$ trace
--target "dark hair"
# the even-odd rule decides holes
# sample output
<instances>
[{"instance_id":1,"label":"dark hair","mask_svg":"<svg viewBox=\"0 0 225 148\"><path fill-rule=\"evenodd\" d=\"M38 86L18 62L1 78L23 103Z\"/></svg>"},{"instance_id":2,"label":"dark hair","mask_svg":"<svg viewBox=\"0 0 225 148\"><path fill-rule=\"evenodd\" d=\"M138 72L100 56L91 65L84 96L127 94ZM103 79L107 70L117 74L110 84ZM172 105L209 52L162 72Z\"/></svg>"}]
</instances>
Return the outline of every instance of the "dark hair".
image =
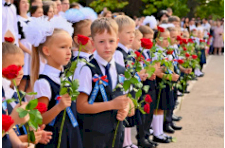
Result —
<instances>
[{"instance_id":1,"label":"dark hair","mask_svg":"<svg viewBox=\"0 0 225 148\"><path fill-rule=\"evenodd\" d=\"M32 6L32 2L33 3L37 0L30 0L30 6Z\"/></svg>"},{"instance_id":2,"label":"dark hair","mask_svg":"<svg viewBox=\"0 0 225 148\"><path fill-rule=\"evenodd\" d=\"M16 8L17 15L20 15L20 7L19 9L20 1L22 0L14 0L14 4Z\"/></svg>"},{"instance_id":3,"label":"dark hair","mask_svg":"<svg viewBox=\"0 0 225 148\"><path fill-rule=\"evenodd\" d=\"M31 6L30 11L30 13L31 15L35 13L39 7L40 6Z\"/></svg>"},{"instance_id":4,"label":"dark hair","mask_svg":"<svg viewBox=\"0 0 225 148\"><path fill-rule=\"evenodd\" d=\"M157 18L160 22L161 20L161 19L164 14L168 17L170 16L166 13L168 13L167 10L162 10L157 14Z\"/></svg>"},{"instance_id":5,"label":"dark hair","mask_svg":"<svg viewBox=\"0 0 225 148\"><path fill-rule=\"evenodd\" d=\"M74 2L70 5L70 9L78 6L79 8L79 3L75 2Z\"/></svg>"},{"instance_id":6,"label":"dark hair","mask_svg":"<svg viewBox=\"0 0 225 148\"><path fill-rule=\"evenodd\" d=\"M44 5L43 8L43 14L47 16L48 14L49 8L50 10L51 5Z\"/></svg>"}]
</instances>

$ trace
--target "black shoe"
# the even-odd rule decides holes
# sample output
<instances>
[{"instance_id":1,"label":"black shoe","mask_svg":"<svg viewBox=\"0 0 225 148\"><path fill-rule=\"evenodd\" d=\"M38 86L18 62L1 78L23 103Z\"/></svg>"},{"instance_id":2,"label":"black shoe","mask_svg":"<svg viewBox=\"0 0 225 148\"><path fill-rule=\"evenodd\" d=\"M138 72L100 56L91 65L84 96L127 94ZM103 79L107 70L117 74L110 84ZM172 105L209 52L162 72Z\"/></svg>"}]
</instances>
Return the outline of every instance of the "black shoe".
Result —
<instances>
[{"instance_id":1,"label":"black shoe","mask_svg":"<svg viewBox=\"0 0 225 148\"><path fill-rule=\"evenodd\" d=\"M164 135L162 134L159 136L164 136L166 138L170 141L172 141L173 137L172 139L172 136L169 136L165 134Z\"/></svg>"},{"instance_id":2,"label":"black shoe","mask_svg":"<svg viewBox=\"0 0 225 148\"><path fill-rule=\"evenodd\" d=\"M179 126L178 125L177 127L175 123L172 123L171 127L175 130L181 130L183 128Z\"/></svg>"},{"instance_id":3,"label":"black shoe","mask_svg":"<svg viewBox=\"0 0 225 148\"><path fill-rule=\"evenodd\" d=\"M164 138L162 139L155 136L153 136L153 140L154 142L163 143L170 143L170 140L166 138Z\"/></svg>"},{"instance_id":4,"label":"black shoe","mask_svg":"<svg viewBox=\"0 0 225 148\"><path fill-rule=\"evenodd\" d=\"M183 92L189 94L191 92L186 90L187 91Z\"/></svg>"},{"instance_id":5,"label":"black shoe","mask_svg":"<svg viewBox=\"0 0 225 148\"><path fill-rule=\"evenodd\" d=\"M149 143L147 139L139 139L138 142L138 146L141 146L143 148L155 148L155 146L153 144Z\"/></svg>"},{"instance_id":6,"label":"black shoe","mask_svg":"<svg viewBox=\"0 0 225 148\"><path fill-rule=\"evenodd\" d=\"M174 133L175 131L174 130L170 125L166 124L163 126L163 128L164 132L169 133Z\"/></svg>"},{"instance_id":7,"label":"black shoe","mask_svg":"<svg viewBox=\"0 0 225 148\"><path fill-rule=\"evenodd\" d=\"M158 145L158 143L154 142L148 138L147 137L147 141L155 147L159 146Z\"/></svg>"},{"instance_id":8,"label":"black shoe","mask_svg":"<svg viewBox=\"0 0 225 148\"><path fill-rule=\"evenodd\" d=\"M172 121L180 121L181 119L175 116L172 116Z\"/></svg>"}]
</instances>

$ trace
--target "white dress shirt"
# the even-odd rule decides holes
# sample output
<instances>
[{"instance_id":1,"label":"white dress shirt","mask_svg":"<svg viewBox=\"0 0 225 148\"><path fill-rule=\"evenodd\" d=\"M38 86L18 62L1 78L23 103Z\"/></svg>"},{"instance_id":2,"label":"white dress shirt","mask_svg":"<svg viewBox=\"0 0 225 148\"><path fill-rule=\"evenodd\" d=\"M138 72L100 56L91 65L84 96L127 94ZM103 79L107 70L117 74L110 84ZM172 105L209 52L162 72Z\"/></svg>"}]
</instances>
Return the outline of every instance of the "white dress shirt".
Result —
<instances>
[{"instance_id":1,"label":"white dress shirt","mask_svg":"<svg viewBox=\"0 0 225 148\"><path fill-rule=\"evenodd\" d=\"M117 63L124 67L125 67L125 63L123 55L120 51L116 50L114 54L114 58ZM129 52L129 49L122 44L120 43L118 43L118 47L119 47L127 53Z\"/></svg>"}]
</instances>

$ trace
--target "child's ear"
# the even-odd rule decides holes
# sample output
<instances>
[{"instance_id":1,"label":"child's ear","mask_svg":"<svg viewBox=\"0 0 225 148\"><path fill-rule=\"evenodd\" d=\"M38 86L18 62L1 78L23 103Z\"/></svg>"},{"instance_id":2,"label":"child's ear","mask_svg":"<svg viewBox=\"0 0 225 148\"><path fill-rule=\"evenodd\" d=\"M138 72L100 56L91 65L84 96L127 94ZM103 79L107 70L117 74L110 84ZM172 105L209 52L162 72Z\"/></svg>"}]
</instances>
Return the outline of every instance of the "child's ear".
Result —
<instances>
[{"instance_id":1,"label":"child's ear","mask_svg":"<svg viewBox=\"0 0 225 148\"><path fill-rule=\"evenodd\" d=\"M50 55L49 50L47 46L43 46L42 50L44 55L47 56L49 56Z\"/></svg>"},{"instance_id":2,"label":"child's ear","mask_svg":"<svg viewBox=\"0 0 225 148\"><path fill-rule=\"evenodd\" d=\"M119 42L119 38L117 38L117 45Z\"/></svg>"},{"instance_id":3,"label":"child's ear","mask_svg":"<svg viewBox=\"0 0 225 148\"><path fill-rule=\"evenodd\" d=\"M74 36L73 39L77 46L78 44L79 46L78 41L78 37L76 36Z\"/></svg>"}]
</instances>

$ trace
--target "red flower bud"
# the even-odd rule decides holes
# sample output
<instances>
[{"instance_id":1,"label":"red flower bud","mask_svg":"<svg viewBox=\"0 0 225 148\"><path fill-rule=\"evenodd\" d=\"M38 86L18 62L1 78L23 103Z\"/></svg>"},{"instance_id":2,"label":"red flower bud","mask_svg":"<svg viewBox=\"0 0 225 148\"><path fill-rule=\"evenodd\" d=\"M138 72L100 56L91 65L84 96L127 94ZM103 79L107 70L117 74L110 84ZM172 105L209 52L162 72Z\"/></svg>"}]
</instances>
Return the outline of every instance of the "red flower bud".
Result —
<instances>
[{"instance_id":1,"label":"red flower bud","mask_svg":"<svg viewBox=\"0 0 225 148\"><path fill-rule=\"evenodd\" d=\"M177 36L177 40L180 41L183 39L179 36Z\"/></svg>"},{"instance_id":2,"label":"red flower bud","mask_svg":"<svg viewBox=\"0 0 225 148\"><path fill-rule=\"evenodd\" d=\"M5 132L7 132L11 126L14 122L14 121L11 116L2 114L2 130Z\"/></svg>"},{"instance_id":3,"label":"red flower bud","mask_svg":"<svg viewBox=\"0 0 225 148\"><path fill-rule=\"evenodd\" d=\"M188 39L189 44L190 43L194 43L192 39Z\"/></svg>"},{"instance_id":4,"label":"red flower bud","mask_svg":"<svg viewBox=\"0 0 225 148\"><path fill-rule=\"evenodd\" d=\"M180 59L178 61L179 64L183 64L184 62L184 60Z\"/></svg>"},{"instance_id":5,"label":"red flower bud","mask_svg":"<svg viewBox=\"0 0 225 148\"><path fill-rule=\"evenodd\" d=\"M187 51L187 48L185 47L182 48L184 49L182 50Z\"/></svg>"},{"instance_id":6,"label":"red flower bud","mask_svg":"<svg viewBox=\"0 0 225 148\"><path fill-rule=\"evenodd\" d=\"M206 41L201 39L200 40L201 43Z\"/></svg>"},{"instance_id":7,"label":"red flower bud","mask_svg":"<svg viewBox=\"0 0 225 148\"><path fill-rule=\"evenodd\" d=\"M39 109L37 110L42 114L47 111L47 107L45 103L39 102L35 109Z\"/></svg>"},{"instance_id":8,"label":"red flower bud","mask_svg":"<svg viewBox=\"0 0 225 148\"><path fill-rule=\"evenodd\" d=\"M78 43L84 45L86 45L88 43L89 39L88 37L81 35L78 34L77 37L78 35Z\"/></svg>"},{"instance_id":9,"label":"red flower bud","mask_svg":"<svg viewBox=\"0 0 225 148\"><path fill-rule=\"evenodd\" d=\"M141 41L141 46L146 49L151 49L153 45L153 44L150 39L142 38Z\"/></svg>"},{"instance_id":10,"label":"red flower bud","mask_svg":"<svg viewBox=\"0 0 225 148\"><path fill-rule=\"evenodd\" d=\"M193 60L194 59L197 59L198 56L196 55L192 55Z\"/></svg>"},{"instance_id":11,"label":"red flower bud","mask_svg":"<svg viewBox=\"0 0 225 148\"><path fill-rule=\"evenodd\" d=\"M150 112L150 105L149 104L145 104L144 106L144 110L148 115Z\"/></svg>"},{"instance_id":12,"label":"red flower bud","mask_svg":"<svg viewBox=\"0 0 225 148\"><path fill-rule=\"evenodd\" d=\"M169 50L165 53L168 55L172 55L174 51L173 50Z\"/></svg>"},{"instance_id":13,"label":"red flower bud","mask_svg":"<svg viewBox=\"0 0 225 148\"><path fill-rule=\"evenodd\" d=\"M135 51L136 57L135 59L139 61L143 61L145 59L143 55L141 55L141 53L137 51Z\"/></svg>"},{"instance_id":14,"label":"red flower bud","mask_svg":"<svg viewBox=\"0 0 225 148\"><path fill-rule=\"evenodd\" d=\"M188 41L186 39L182 39L182 41L184 44L188 44Z\"/></svg>"},{"instance_id":15,"label":"red flower bud","mask_svg":"<svg viewBox=\"0 0 225 148\"><path fill-rule=\"evenodd\" d=\"M151 103L152 101L152 99L150 95L148 93L145 97L145 102L147 103Z\"/></svg>"},{"instance_id":16,"label":"red flower bud","mask_svg":"<svg viewBox=\"0 0 225 148\"><path fill-rule=\"evenodd\" d=\"M21 66L11 65L7 67L3 69L2 70L2 75L6 78L11 80L12 79L16 78L19 74L19 71L23 68Z\"/></svg>"},{"instance_id":17,"label":"red flower bud","mask_svg":"<svg viewBox=\"0 0 225 148\"><path fill-rule=\"evenodd\" d=\"M159 26L157 26L158 31L160 32L164 32L165 30L165 29Z\"/></svg>"},{"instance_id":18,"label":"red flower bud","mask_svg":"<svg viewBox=\"0 0 225 148\"><path fill-rule=\"evenodd\" d=\"M13 43L14 39L15 38L9 37L4 37L4 39L6 42Z\"/></svg>"},{"instance_id":19,"label":"red flower bud","mask_svg":"<svg viewBox=\"0 0 225 148\"><path fill-rule=\"evenodd\" d=\"M190 57L190 54L189 53L185 53L186 58Z\"/></svg>"}]
</instances>

